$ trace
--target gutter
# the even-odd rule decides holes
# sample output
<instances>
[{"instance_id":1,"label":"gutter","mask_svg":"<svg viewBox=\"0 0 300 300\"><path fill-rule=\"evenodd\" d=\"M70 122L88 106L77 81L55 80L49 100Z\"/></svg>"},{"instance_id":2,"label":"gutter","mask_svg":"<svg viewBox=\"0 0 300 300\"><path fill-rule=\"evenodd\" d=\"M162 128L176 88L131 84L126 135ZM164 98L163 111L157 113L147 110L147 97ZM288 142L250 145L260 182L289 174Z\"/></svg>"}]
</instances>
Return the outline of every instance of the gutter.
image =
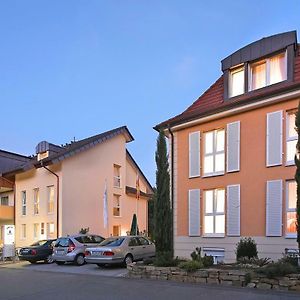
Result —
<instances>
[{"instance_id":1,"label":"gutter","mask_svg":"<svg viewBox=\"0 0 300 300\"><path fill-rule=\"evenodd\" d=\"M55 176L57 180L56 196L57 200L57 229L56 228L57 234L57 238L59 238L59 176L54 172L48 168L49 167L44 166L43 161L41 161L41 167L42 167Z\"/></svg>"},{"instance_id":2,"label":"gutter","mask_svg":"<svg viewBox=\"0 0 300 300\"><path fill-rule=\"evenodd\" d=\"M173 258L174 254L174 173L173 175L174 167L174 136L172 131L170 127L170 125L168 125L168 130L171 136L171 176L171 202L172 214L171 219L172 223L171 232L172 256Z\"/></svg>"}]
</instances>

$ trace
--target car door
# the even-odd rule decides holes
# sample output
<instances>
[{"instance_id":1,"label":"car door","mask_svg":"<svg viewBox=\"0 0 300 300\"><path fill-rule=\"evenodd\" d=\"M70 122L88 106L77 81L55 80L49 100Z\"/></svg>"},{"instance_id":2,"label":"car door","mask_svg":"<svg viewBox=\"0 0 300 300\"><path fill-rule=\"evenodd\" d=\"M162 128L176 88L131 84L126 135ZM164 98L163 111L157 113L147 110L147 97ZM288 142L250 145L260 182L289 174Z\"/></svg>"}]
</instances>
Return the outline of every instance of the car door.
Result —
<instances>
[{"instance_id":1,"label":"car door","mask_svg":"<svg viewBox=\"0 0 300 300\"><path fill-rule=\"evenodd\" d=\"M138 238L140 245L141 258L147 258L151 257L155 255L155 253L153 249L154 248L150 241L143 237L138 237Z\"/></svg>"},{"instance_id":2,"label":"car door","mask_svg":"<svg viewBox=\"0 0 300 300\"><path fill-rule=\"evenodd\" d=\"M139 242L136 237L131 237L128 242L128 252L132 254L134 260L139 260L141 256L141 254L139 246L140 246Z\"/></svg>"}]
</instances>

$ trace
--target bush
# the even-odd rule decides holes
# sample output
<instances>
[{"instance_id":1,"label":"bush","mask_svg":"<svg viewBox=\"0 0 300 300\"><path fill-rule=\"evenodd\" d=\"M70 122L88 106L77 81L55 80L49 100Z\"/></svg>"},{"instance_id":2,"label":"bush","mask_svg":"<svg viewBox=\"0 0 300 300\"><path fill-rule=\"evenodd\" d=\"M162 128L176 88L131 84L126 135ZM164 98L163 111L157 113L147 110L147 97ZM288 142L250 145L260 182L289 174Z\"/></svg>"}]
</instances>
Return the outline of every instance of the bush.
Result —
<instances>
[{"instance_id":1,"label":"bush","mask_svg":"<svg viewBox=\"0 0 300 300\"><path fill-rule=\"evenodd\" d=\"M236 253L237 257L237 261L238 260L245 257L249 259L253 258L257 258L257 246L254 240L250 237L246 238L242 238L237 245Z\"/></svg>"},{"instance_id":2,"label":"bush","mask_svg":"<svg viewBox=\"0 0 300 300\"><path fill-rule=\"evenodd\" d=\"M197 246L196 249L190 254L192 255L190 255L193 261L200 261L201 259L201 247L198 248Z\"/></svg>"},{"instance_id":3,"label":"bush","mask_svg":"<svg viewBox=\"0 0 300 300\"><path fill-rule=\"evenodd\" d=\"M257 270L257 272L265 275L269 278L271 278L278 277L297 272L297 268L289 263L279 261L275 263L271 263L264 267Z\"/></svg>"},{"instance_id":4,"label":"bush","mask_svg":"<svg viewBox=\"0 0 300 300\"><path fill-rule=\"evenodd\" d=\"M250 258L250 259L246 257L243 257L238 259L238 263L246 265L253 265L257 266L262 267L270 263L270 258L256 258L258 257Z\"/></svg>"},{"instance_id":5,"label":"bush","mask_svg":"<svg viewBox=\"0 0 300 300\"><path fill-rule=\"evenodd\" d=\"M193 260L189 260L191 261L182 262L179 264L179 268L186 270L188 272L195 272L195 271L204 267L202 262L201 261Z\"/></svg>"},{"instance_id":6,"label":"bush","mask_svg":"<svg viewBox=\"0 0 300 300\"><path fill-rule=\"evenodd\" d=\"M89 227L85 228L81 228L79 231L79 234L87 234L89 231Z\"/></svg>"},{"instance_id":7,"label":"bush","mask_svg":"<svg viewBox=\"0 0 300 300\"><path fill-rule=\"evenodd\" d=\"M296 267L298 267L298 258L296 257L288 256L284 256L284 257L280 259L280 262L284 263L288 263Z\"/></svg>"},{"instance_id":8,"label":"bush","mask_svg":"<svg viewBox=\"0 0 300 300\"><path fill-rule=\"evenodd\" d=\"M175 259L174 259L171 252L158 252L154 261L154 265L158 267L168 267L177 266L180 262L177 256Z\"/></svg>"},{"instance_id":9,"label":"bush","mask_svg":"<svg viewBox=\"0 0 300 300\"><path fill-rule=\"evenodd\" d=\"M214 262L214 260L212 256L206 256L205 254L205 256L201 258L201 262L202 262L204 267L209 267L213 266Z\"/></svg>"},{"instance_id":10,"label":"bush","mask_svg":"<svg viewBox=\"0 0 300 300\"><path fill-rule=\"evenodd\" d=\"M201 247L196 247L196 248L191 254L192 261L196 261L201 263L204 267L210 267L214 264L214 260L212 256L206 256L206 254L203 258L201 255Z\"/></svg>"}]
</instances>

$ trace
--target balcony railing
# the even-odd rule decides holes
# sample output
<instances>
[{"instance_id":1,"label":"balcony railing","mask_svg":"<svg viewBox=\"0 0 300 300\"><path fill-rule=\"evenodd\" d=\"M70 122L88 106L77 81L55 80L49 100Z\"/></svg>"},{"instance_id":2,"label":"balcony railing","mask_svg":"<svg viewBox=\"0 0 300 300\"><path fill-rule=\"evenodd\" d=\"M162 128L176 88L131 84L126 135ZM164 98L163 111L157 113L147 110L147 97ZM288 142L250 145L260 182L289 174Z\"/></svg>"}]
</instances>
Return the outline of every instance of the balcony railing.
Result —
<instances>
[{"instance_id":1,"label":"balcony railing","mask_svg":"<svg viewBox=\"0 0 300 300\"><path fill-rule=\"evenodd\" d=\"M0 205L0 220L10 221L14 219L14 206L8 206Z\"/></svg>"}]
</instances>

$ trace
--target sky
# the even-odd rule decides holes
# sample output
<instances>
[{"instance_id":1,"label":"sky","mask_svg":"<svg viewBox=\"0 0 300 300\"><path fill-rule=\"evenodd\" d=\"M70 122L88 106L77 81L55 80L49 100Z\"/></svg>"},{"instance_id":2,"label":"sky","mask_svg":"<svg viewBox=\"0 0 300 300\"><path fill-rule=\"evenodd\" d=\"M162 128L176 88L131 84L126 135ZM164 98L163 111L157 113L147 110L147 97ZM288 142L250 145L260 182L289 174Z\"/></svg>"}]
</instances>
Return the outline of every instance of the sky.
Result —
<instances>
[{"instance_id":1,"label":"sky","mask_svg":"<svg viewBox=\"0 0 300 300\"><path fill-rule=\"evenodd\" d=\"M54 0L48 1L0 0L0 112L1 116L0 137L0 149L30 155L35 153L35 146L42 140L61 145L74 139L79 140L126 124L136 140L128 144L128 148L151 183L155 185L155 155L157 132L153 130L153 126L180 113L195 101L221 74L221 60L243 46L267 36L292 30L298 30L298 43L300 39L300 0L281 1L245 0L226 1L168 0L113 0L107 1Z\"/></svg>"}]
</instances>

